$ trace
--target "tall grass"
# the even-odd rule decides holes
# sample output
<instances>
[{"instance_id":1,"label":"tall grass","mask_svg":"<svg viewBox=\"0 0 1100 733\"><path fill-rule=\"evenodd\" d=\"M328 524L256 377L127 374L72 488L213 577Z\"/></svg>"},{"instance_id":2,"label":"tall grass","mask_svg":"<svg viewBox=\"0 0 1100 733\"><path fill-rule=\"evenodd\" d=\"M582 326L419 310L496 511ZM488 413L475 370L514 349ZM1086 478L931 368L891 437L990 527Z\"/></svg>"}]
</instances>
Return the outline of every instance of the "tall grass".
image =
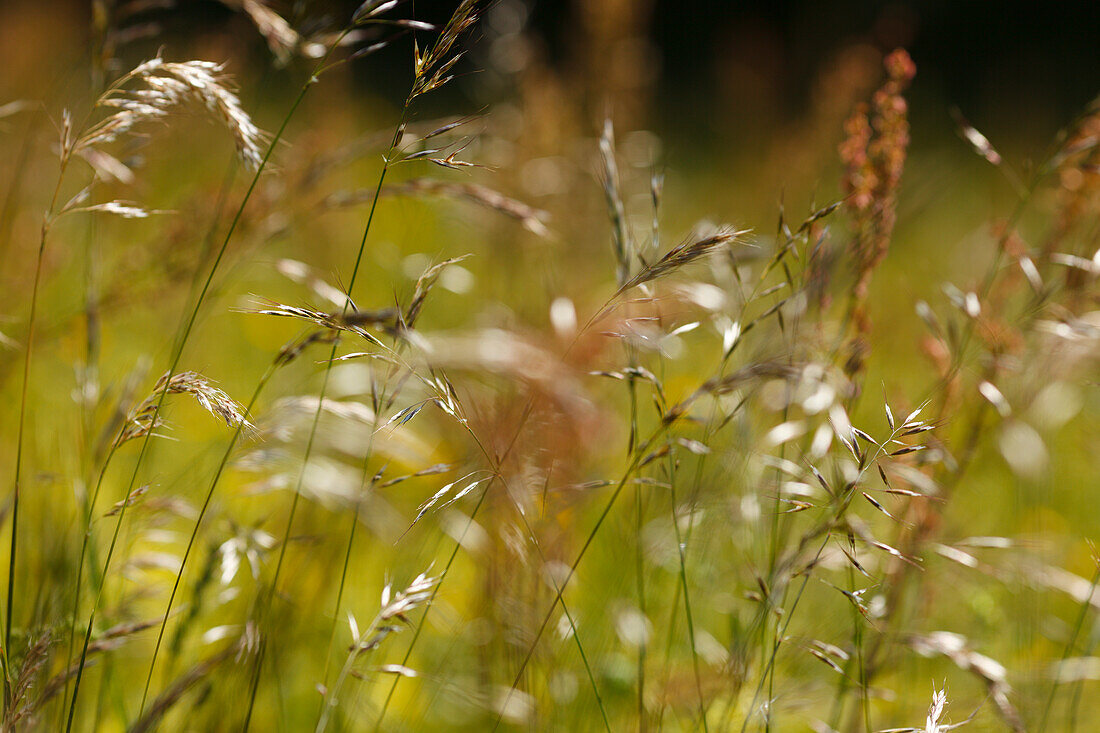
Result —
<instances>
[{"instance_id":1,"label":"tall grass","mask_svg":"<svg viewBox=\"0 0 1100 733\"><path fill-rule=\"evenodd\" d=\"M606 120L555 150L537 149L575 116L547 106L555 85L533 72L501 108L434 118L442 89L467 89L468 54L524 33L516 7L463 0L438 27L414 17L413 3L369 0L342 21L287 20L264 2L227 3L264 39L278 80L299 77L280 112L250 108L223 64L127 47L130 10L107 3L95 17L83 114L43 99L60 141L46 150L30 131L2 143L15 160L0 224L5 255L19 269L0 358L9 407L3 452L13 463L3 656L5 729L316 729L948 730L959 724L1021 730L1083 729L1094 714L1097 558L1071 519L1088 483L1088 429L1095 427L1096 310L1099 111L1095 103L1068 124L1031 169L1013 165L958 112L960 140L994 168L1011 203L949 282L897 284L898 266L921 243L903 242L910 143L907 94L918 68L902 49L875 60L844 124L831 131L832 198L780 209L773 235L701 220L640 144L652 139ZM373 116L382 132L348 135L363 110L341 85L378 51L412 56L403 102ZM222 174L194 117L232 139L238 163ZM17 208L44 210L34 244L18 245ZM892 353L888 332L918 330L922 360ZM164 138L180 127L194 140L181 173ZM63 257L83 252L79 288ZM73 363L72 333L85 345Z\"/></svg>"}]
</instances>

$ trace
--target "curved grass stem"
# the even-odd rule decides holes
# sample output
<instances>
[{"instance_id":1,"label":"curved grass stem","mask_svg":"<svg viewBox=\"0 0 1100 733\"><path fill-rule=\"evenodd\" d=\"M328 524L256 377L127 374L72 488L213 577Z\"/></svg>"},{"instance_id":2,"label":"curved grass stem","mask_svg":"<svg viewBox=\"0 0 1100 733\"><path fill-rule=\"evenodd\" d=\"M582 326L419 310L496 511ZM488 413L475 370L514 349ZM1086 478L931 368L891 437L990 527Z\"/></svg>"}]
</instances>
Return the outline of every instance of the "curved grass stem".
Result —
<instances>
[{"instance_id":1,"label":"curved grass stem","mask_svg":"<svg viewBox=\"0 0 1100 733\"><path fill-rule=\"evenodd\" d=\"M213 262L193 305L185 315L177 336L168 372L152 413L151 424L155 424L166 396L171 379L177 372L185 346L191 335L199 313L234 234L243 217L244 212L273 153L283 136L291 120L312 84L316 82L316 75L304 84L269 145L254 174L246 192L234 215ZM69 710L66 732L71 731L83 668L96 610L93 605L81 655L81 664L75 675L73 695ZM133 489L144 459L148 452L152 431L148 431L142 439L140 451L124 495L128 496ZM103 581L108 573L112 553L108 552L96 597L96 605L102 592ZM126 506L125 501L119 513L111 548L112 552L120 527L125 516ZM338 45L334 43L329 53Z\"/></svg>"}]
</instances>

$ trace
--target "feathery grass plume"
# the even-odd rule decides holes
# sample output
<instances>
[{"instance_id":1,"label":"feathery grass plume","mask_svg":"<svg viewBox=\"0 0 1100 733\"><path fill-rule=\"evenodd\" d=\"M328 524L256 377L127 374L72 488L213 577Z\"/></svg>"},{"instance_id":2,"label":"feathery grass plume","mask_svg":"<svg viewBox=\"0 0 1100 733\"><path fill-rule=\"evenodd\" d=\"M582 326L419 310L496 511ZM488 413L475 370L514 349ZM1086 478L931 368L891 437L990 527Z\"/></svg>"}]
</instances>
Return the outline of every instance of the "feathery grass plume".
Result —
<instances>
[{"instance_id":1,"label":"feathery grass plume","mask_svg":"<svg viewBox=\"0 0 1100 733\"><path fill-rule=\"evenodd\" d=\"M397 619L405 623L408 623L407 614L427 601L431 596L431 591L438 581L438 577L432 577L425 573L420 573L405 589L394 594L392 590L392 584L387 584L384 588L381 595L381 610L379 616L381 622Z\"/></svg>"},{"instance_id":2,"label":"feathery grass plume","mask_svg":"<svg viewBox=\"0 0 1100 733\"><path fill-rule=\"evenodd\" d=\"M934 691L933 698L928 711L924 733L943 733L949 728L941 724L941 720L945 712L947 704L947 699L946 690Z\"/></svg>"},{"instance_id":3,"label":"feathery grass plume","mask_svg":"<svg viewBox=\"0 0 1100 733\"><path fill-rule=\"evenodd\" d=\"M120 79L96 101L97 107L117 110L89 128L77 139L71 142L63 135L63 156L97 148L130 134L140 125L163 120L173 113L188 107L203 108L212 118L225 126L234 138L239 158L252 171L258 170L263 160L265 136L243 109L221 64L206 61L166 62L158 56L140 64Z\"/></svg>"},{"instance_id":4,"label":"feathery grass plume","mask_svg":"<svg viewBox=\"0 0 1100 733\"><path fill-rule=\"evenodd\" d=\"M143 437L163 424L157 413L160 394L189 394L210 414L221 419L230 427L241 426L249 431L255 431L255 427L248 419L246 409L220 389L213 386L209 379L194 371L185 371L171 376L163 375L156 384L150 396L130 410L123 426L115 438L113 446L117 447L131 440Z\"/></svg>"},{"instance_id":5,"label":"feathery grass plume","mask_svg":"<svg viewBox=\"0 0 1100 733\"><path fill-rule=\"evenodd\" d=\"M857 329L863 334L868 328L864 306L873 272L886 254L896 219L897 193L909 143L909 130L906 101L902 95L915 75L916 68L908 54L902 49L897 49L884 60L888 80L874 94L870 108L865 104L859 104L845 124L846 139L840 147L840 157L846 168L843 183L848 196L847 204L856 228L849 249L856 280L853 290L853 306Z\"/></svg>"}]
</instances>

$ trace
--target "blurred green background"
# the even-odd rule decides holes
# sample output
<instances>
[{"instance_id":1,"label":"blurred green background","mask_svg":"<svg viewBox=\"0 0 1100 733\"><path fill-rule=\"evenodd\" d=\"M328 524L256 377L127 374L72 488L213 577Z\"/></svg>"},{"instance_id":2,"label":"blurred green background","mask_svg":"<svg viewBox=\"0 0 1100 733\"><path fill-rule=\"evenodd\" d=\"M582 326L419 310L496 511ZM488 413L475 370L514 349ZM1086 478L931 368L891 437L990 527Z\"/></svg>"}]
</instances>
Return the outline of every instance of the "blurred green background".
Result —
<instances>
[{"instance_id":1,"label":"blurred green background","mask_svg":"<svg viewBox=\"0 0 1100 733\"><path fill-rule=\"evenodd\" d=\"M701 220L753 229L752 240L766 250L775 244L779 211L791 222L843 196L838 148L849 112L881 83L883 54L905 46L918 67L908 98L912 136L890 252L872 283L873 347L853 423L883 428L880 392L904 415L929 395L937 380L914 308L921 299L945 313L944 281L974 290L994 259L998 223L1012 215L1018 192L959 136L950 110L958 109L1025 179L1044 159L1055 136L1100 91L1097 3L824 2L742 3L695 0L506 0L487 4L456 82L418 106L413 130L425 132L459 115L479 115L464 157L490 167L467 172L397 168L391 184L422 176L484 184L546 212L547 238L469 202L395 195L383 198L355 296L361 308L384 308L406 300L429 262L472 253L433 293L423 327L441 331L474 325L516 329L560 353L548 321L551 301L567 296L584 321L615 289L596 143L605 117L614 120L630 225L648 233L650 175L666 175L660 230L668 247ZM167 365L180 316L246 185L225 132L197 117L152 131L151 143L123 151L138 173L134 185L106 184L111 196L175 213L138 221L89 218L58 223L47 254L30 397L25 537L17 627L64 614L79 546L79 503L103 420L133 374L138 400ZM1016 476L1004 461L1001 433L991 427L961 488L943 509L942 542L989 535L1012 538L1012 549L974 551L1005 573L980 574L930 554L910 621L913 631L953 630L1008 667L1017 705L1034 723L1079 607L1073 600L1025 579L1027 563L1044 563L1091 579L1095 566L1088 543L1100 527L1094 479L1100 431L1094 360L1086 360L1085 377L1031 410L1050 459L1038 475ZM332 198L372 187L412 73L408 38L320 79L293 120L232 244L183 361L243 402L296 324L239 312L261 297L292 304L316 303L310 289L277 274L281 258L301 259L332 284L346 285L366 208L335 206ZM26 319L41 218L56 180L55 125L65 107L81 118L94 97L92 10L88 3L9 0L0 7L0 103L24 99L33 104L0 120L0 334L0 464L12 465ZM483 697L508 684L524 645L500 630L512 613L530 627L549 598L538 572L509 574L506 501L498 499L479 520L492 537L456 565L414 665L424 676L403 682L387 724L395 730L485 729L493 718ZM312 725L319 698L315 690L343 553L347 503L358 489L355 429L334 418L323 434L334 457L308 488L280 587L289 598L259 715L264 730L300 730ZM303 427L278 399L317 392L321 372L312 358L286 368L261 402L261 418L292 423L287 466L246 446L219 490L212 520L188 569L188 626L173 673L203 656L205 630L240 621L245 599L254 592L246 570L224 588L213 581L227 538L280 534L289 498L276 478L292 474ZM238 4L198 1L121 3L110 77L153 55L224 62L257 124L276 129L314 62L296 57L279 65ZM192 405L180 403L170 413L172 443L156 440L146 477L166 503L124 527L126 568L107 585L108 618L136 620L161 613L172 562L225 445L225 431ZM446 515L397 538L440 477L411 479L359 512L367 532L351 562L346 606L369 618L387 577L397 585L448 556L461 514ZM636 661L609 627L633 592L622 549L634 543L630 513L624 508L578 575L574 609L593 624L590 652L609 701L629 721ZM752 528L708 516L700 533L697 623L726 655L745 630L743 605ZM984 703L985 685L945 660L909 657L881 674L874 708L880 727L920 724L933 687L947 680L956 721ZM476 453L454 425L418 419L409 432L382 439L372 466L404 474L439 462L476 463ZM573 650L558 639L540 662L553 711L526 723L560 730L596 729L597 712ZM111 731L136 714L129 687L142 681L152 642L144 637L109 656L81 713ZM577 428L589 451L561 445L562 484L617 477L628 428L620 415ZM779 730L801 730L837 692L830 670L806 656L784 662ZM228 672L170 720L173 729L232 729L248 680ZM694 694L682 631L671 634L660 705L673 710L665 725L692 730ZM826 640L848 632L849 607L814 585L799 635ZM689 357L662 374L673 400L687 395L719 354L715 342L688 334ZM357 3L287 2L275 6L303 35L340 26ZM480 421L498 442L519 414L521 396L474 382ZM1019 235L1028 244L1043 240L1059 204L1056 176L1019 220ZM571 524L591 525L596 509L569 505L554 520L545 543L566 562ZM372 684L340 714L346 729L369 729L388 682ZM353 362L333 370L333 398L363 397L364 369ZM1042 392L1047 362L1024 366L1010 402ZM676 564L654 560L653 592L675 607ZM419 0L402 5L404 15L442 23L454 4ZM733 460L704 469L712 489L754 469ZM117 502L137 452L117 458L105 494ZM1080 730L1100 713L1095 676L1085 685ZM584 368L614 368L622 356L593 345ZM667 558L672 536L653 519L653 558ZM1098 245L1094 218L1073 245L1090 258ZM621 389L592 384L600 403L624 407ZM543 603L493 605L509 588ZM998 716L985 704L972 727L996 730ZM96 369L96 395L80 397L88 364ZM1090 615L1080 644L1095 646L1098 631ZM948 421L945 441L965 437ZM1095 306L1095 279L1083 299Z\"/></svg>"}]
</instances>

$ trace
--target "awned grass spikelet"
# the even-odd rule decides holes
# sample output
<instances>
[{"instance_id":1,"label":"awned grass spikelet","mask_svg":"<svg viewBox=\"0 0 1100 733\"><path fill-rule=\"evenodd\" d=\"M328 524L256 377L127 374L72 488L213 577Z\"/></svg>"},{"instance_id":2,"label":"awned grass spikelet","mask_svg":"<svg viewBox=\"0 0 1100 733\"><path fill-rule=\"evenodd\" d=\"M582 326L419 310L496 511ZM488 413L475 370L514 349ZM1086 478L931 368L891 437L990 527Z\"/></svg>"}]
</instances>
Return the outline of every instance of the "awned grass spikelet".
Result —
<instances>
[{"instance_id":1,"label":"awned grass spikelet","mask_svg":"<svg viewBox=\"0 0 1100 733\"><path fill-rule=\"evenodd\" d=\"M223 33L164 3L94 3L86 59L51 100L0 104L0 160L16 161L0 217L0 251L11 269L0 314L0 388L8 390L1 450L15 471L0 521L10 522L1 727L6 730L582 730L819 731L1086 730L1096 717L1098 581L1089 487L1100 357L1097 102L1090 103L1033 162L1020 163L1020 141L983 119L989 138L945 102L941 147L924 131L934 99L907 52L847 46L797 123L768 131L786 152L759 156L751 139L744 160L793 161L778 211L752 209L770 175L713 145L693 163L675 130L662 142L626 97L664 103L641 3L578 3L563 33L579 59L608 57L608 69L573 69L539 33L547 9L516 1L454 0L446 20L403 0L367 0L356 7L222 0ZM963 195L922 198L958 155L979 157L981 205ZM163 145L163 127L186 129L185 144Z\"/></svg>"}]
</instances>

